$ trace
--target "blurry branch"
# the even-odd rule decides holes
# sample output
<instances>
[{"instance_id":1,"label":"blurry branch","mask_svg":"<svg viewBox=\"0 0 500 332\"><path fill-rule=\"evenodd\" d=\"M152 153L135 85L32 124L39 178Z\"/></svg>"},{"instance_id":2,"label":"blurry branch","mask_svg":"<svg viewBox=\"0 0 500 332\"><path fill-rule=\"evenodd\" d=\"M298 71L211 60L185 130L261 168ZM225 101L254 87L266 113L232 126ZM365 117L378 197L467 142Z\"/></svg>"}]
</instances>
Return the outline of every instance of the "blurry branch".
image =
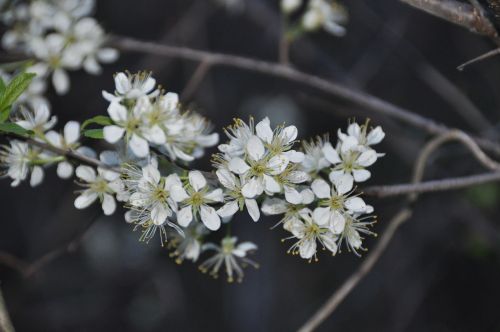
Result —
<instances>
[{"instance_id":1,"label":"blurry branch","mask_svg":"<svg viewBox=\"0 0 500 332\"><path fill-rule=\"evenodd\" d=\"M210 68L211 64L207 62L203 61L204 62L200 62L181 94L181 100L189 100L203 80L208 72Z\"/></svg>"},{"instance_id":2,"label":"blurry branch","mask_svg":"<svg viewBox=\"0 0 500 332\"><path fill-rule=\"evenodd\" d=\"M460 177L428 181L416 184L402 184L382 186L377 186L367 187L363 192L364 194L379 197L383 197L398 196L413 193L418 193L433 192L454 190L494 182L500 181L500 172L489 172L489 173Z\"/></svg>"},{"instance_id":3,"label":"blurry branch","mask_svg":"<svg viewBox=\"0 0 500 332\"><path fill-rule=\"evenodd\" d=\"M92 166L120 172L119 170L109 166L99 160L78 153L71 150L62 149L46 143L38 141L34 139L14 134L7 134L3 136L7 136L14 139L23 141L29 144L40 148L46 151L52 152L60 156L63 156L69 159L80 161L81 163Z\"/></svg>"},{"instance_id":4,"label":"blurry branch","mask_svg":"<svg viewBox=\"0 0 500 332\"><path fill-rule=\"evenodd\" d=\"M438 135L450 131L448 127L398 106L366 93L352 89L337 83L312 75L282 64L233 55L201 51L183 47L172 46L137 40L131 38L117 36L110 42L112 46L123 51L129 51L155 54L161 56L174 57L197 62L205 62L212 66L225 66L243 69L282 78L312 87L331 95L347 100L364 108L390 116L432 134ZM500 154L500 145L490 140L474 136L475 141L483 148Z\"/></svg>"},{"instance_id":5,"label":"blurry branch","mask_svg":"<svg viewBox=\"0 0 500 332\"><path fill-rule=\"evenodd\" d=\"M450 22L461 26L475 33L487 36L498 42L499 41L498 34L493 25L485 15L484 12L477 3L473 5L454 0L399 0L409 5Z\"/></svg>"},{"instance_id":6,"label":"blurry branch","mask_svg":"<svg viewBox=\"0 0 500 332\"><path fill-rule=\"evenodd\" d=\"M457 114L461 116L465 121L479 133L490 130L492 126L482 113L467 96L450 81L436 69L428 64L422 64L417 72L424 81L440 96L449 104L453 107Z\"/></svg>"},{"instance_id":7,"label":"blurry branch","mask_svg":"<svg viewBox=\"0 0 500 332\"><path fill-rule=\"evenodd\" d=\"M357 285L371 270L375 264L379 259L389 244L399 226L411 217L412 213L411 208L405 207L396 214L389 223L377 244L360 266L330 297L321 308L297 331L302 332L310 332L317 328L324 320L328 318Z\"/></svg>"},{"instance_id":8,"label":"blurry branch","mask_svg":"<svg viewBox=\"0 0 500 332\"><path fill-rule=\"evenodd\" d=\"M13 332L15 331L10 319L3 295L3 293L1 289L0 290L0 331L5 332Z\"/></svg>"},{"instance_id":9,"label":"blurry branch","mask_svg":"<svg viewBox=\"0 0 500 332\"><path fill-rule=\"evenodd\" d=\"M498 54L500 54L500 48L498 48L491 51L485 53L462 64L457 67L457 69L461 71L465 69L466 66L473 64L477 62L482 61L489 58L494 56Z\"/></svg>"},{"instance_id":10,"label":"blurry branch","mask_svg":"<svg viewBox=\"0 0 500 332\"><path fill-rule=\"evenodd\" d=\"M384 197L408 194L413 194L410 196L413 200L417 193L451 190L463 188L496 181L500 181L500 164L488 157L468 135L461 131L457 130L452 130L433 139L424 147L417 160L413 177L412 184L404 184L385 186L376 186L365 188L364 194L373 195L380 197ZM458 141L470 151L477 161L481 163L484 167L495 172L469 176L421 182L426 164L431 154L442 145L451 141Z\"/></svg>"},{"instance_id":11,"label":"blurry branch","mask_svg":"<svg viewBox=\"0 0 500 332\"><path fill-rule=\"evenodd\" d=\"M31 263L26 262L9 253L0 251L0 263L13 269L20 273L26 279L31 277L53 261L66 253L74 253L80 246L91 227L99 218L102 215L99 213L85 226L83 230L76 235L71 241L45 254Z\"/></svg>"},{"instance_id":12,"label":"blurry branch","mask_svg":"<svg viewBox=\"0 0 500 332\"><path fill-rule=\"evenodd\" d=\"M467 147L478 161L484 166L489 169L496 170L496 173L490 173L498 180L500 180L500 164L491 159L483 153L474 141L467 135L457 130L453 130L435 138L426 144L420 153L415 164L412 179L412 184L407 186L411 187L411 190L402 193L408 194L406 205L393 218L389 223L379 241L373 250L354 273L344 282L316 312L299 330L299 332L309 332L315 329L333 313L336 309L365 276L369 273L381 256L394 236L397 229L412 216L412 208L419 196L420 191L414 190L418 186L425 185L421 182L429 157L441 146L450 141L458 141ZM478 184L477 178L470 184ZM442 183L450 180L441 180Z\"/></svg>"}]
</instances>

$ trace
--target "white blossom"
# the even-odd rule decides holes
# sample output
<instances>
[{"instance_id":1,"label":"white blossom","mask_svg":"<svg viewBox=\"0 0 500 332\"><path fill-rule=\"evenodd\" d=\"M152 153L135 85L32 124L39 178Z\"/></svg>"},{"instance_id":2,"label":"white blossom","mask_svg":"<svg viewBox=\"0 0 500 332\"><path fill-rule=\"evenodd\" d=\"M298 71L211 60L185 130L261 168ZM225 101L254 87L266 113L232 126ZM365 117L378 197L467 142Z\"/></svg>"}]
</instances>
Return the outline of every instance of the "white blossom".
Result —
<instances>
[{"instance_id":1,"label":"white blossom","mask_svg":"<svg viewBox=\"0 0 500 332\"><path fill-rule=\"evenodd\" d=\"M292 234L288 239L296 238L298 241L290 248L288 252L294 254L300 254L300 258L311 260L314 258L317 261L316 251L317 253L318 242L322 247L328 249L334 256L337 251L337 243L336 245L337 236L328 226L318 221L310 209L302 209L297 217L291 218L284 224L284 228Z\"/></svg>"},{"instance_id":2,"label":"white blossom","mask_svg":"<svg viewBox=\"0 0 500 332\"><path fill-rule=\"evenodd\" d=\"M207 273L216 278L223 264L225 266L225 270L228 282L233 282L236 277L236 281L241 282L244 276L243 267L250 265L256 268L259 266L254 262L246 257L252 251L257 250L257 246L251 242L242 242L237 245L237 237L232 237L228 236L222 239L220 246L212 243L203 244L202 250L205 251L213 250L215 254L200 265L200 270L205 273Z\"/></svg>"},{"instance_id":3,"label":"white blossom","mask_svg":"<svg viewBox=\"0 0 500 332\"><path fill-rule=\"evenodd\" d=\"M101 169L98 168L97 174L93 167L81 165L76 168L76 176L83 182L79 182L80 185L86 189L81 191L79 196L75 199L74 206L78 209L83 209L89 206L99 198L102 208L105 215L109 215L113 214L116 208L116 202L113 195L117 194L123 188L121 181L118 177L114 179L106 179Z\"/></svg>"},{"instance_id":4,"label":"white blossom","mask_svg":"<svg viewBox=\"0 0 500 332\"><path fill-rule=\"evenodd\" d=\"M202 250L203 238L205 236L210 232L203 224L192 224L184 229L183 235L177 232L172 232L172 238L169 242L172 248L176 248L171 252L170 256L175 258L176 263L181 264L185 260L189 260L193 262L197 261Z\"/></svg>"},{"instance_id":5,"label":"white blossom","mask_svg":"<svg viewBox=\"0 0 500 332\"><path fill-rule=\"evenodd\" d=\"M348 18L347 12L344 7L337 2L332 0L310 0L306 11L302 19L302 25L306 31L314 31L323 28L328 32L336 36L341 36L345 35L346 31L342 25L346 23Z\"/></svg>"},{"instance_id":6,"label":"white blossom","mask_svg":"<svg viewBox=\"0 0 500 332\"><path fill-rule=\"evenodd\" d=\"M289 14L293 12L299 8L302 4L302 0L281 0L281 9L285 14Z\"/></svg>"},{"instance_id":7,"label":"white blossom","mask_svg":"<svg viewBox=\"0 0 500 332\"><path fill-rule=\"evenodd\" d=\"M171 189L171 196L175 201L180 203L182 207L177 214L177 222L183 227L187 227L193 220L199 216L204 225L210 230L214 231L219 229L221 224L220 218L215 209L209 204L220 203L224 201L223 191L219 188L210 191L206 180L202 173L198 171L190 171L188 175L189 185L185 188L179 185L174 185Z\"/></svg>"},{"instance_id":8,"label":"white blossom","mask_svg":"<svg viewBox=\"0 0 500 332\"><path fill-rule=\"evenodd\" d=\"M49 109L46 105L40 105L32 110L24 108L20 109L16 118L14 122L18 125L22 127L27 130L31 130L37 134L42 134L49 130L53 128L57 121L57 117L53 116L51 117Z\"/></svg>"},{"instance_id":9,"label":"white blossom","mask_svg":"<svg viewBox=\"0 0 500 332\"><path fill-rule=\"evenodd\" d=\"M10 146L4 145L0 146L0 164L2 168L7 169L3 173L14 181L11 184L12 187L16 187L27 178L31 170L30 184L33 188L42 182L44 176L44 172L42 167L38 165L34 162L45 157L43 153L39 149L30 147L28 144L17 140L10 140Z\"/></svg>"}]
</instances>

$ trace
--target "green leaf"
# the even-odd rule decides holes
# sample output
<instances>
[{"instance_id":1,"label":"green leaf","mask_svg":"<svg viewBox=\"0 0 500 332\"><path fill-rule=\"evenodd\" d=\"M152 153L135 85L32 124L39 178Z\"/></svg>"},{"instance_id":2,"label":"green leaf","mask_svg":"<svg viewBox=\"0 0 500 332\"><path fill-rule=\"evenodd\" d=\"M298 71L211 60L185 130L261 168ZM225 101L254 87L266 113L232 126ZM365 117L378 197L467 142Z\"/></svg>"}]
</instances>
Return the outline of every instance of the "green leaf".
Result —
<instances>
[{"instance_id":1,"label":"green leaf","mask_svg":"<svg viewBox=\"0 0 500 332\"><path fill-rule=\"evenodd\" d=\"M5 91L6 87L5 83L1 77L0 78L0 98L3 98L3 95Z\"/></svg>"},{"instance_id":2,"label":"green leaf","mask_svg":"<svg viewBox=\"0 0 500 332\"><path fill-rule=\"evenodd\" d=\"M28 87L32 80L36 75L32 73L28 73L22 72L14 77L6 87L4 92L1 97L0 104L0 109L3 110L7 107L11 106L19 97L26 89Z\"/></svg>"},{"instance_id":3,"label":"green leaf","mask_svg":"<svg viewBox=\"0 0 500 332\"><path fill-rule=\"evenodd\" d=\"M10 106L9 106L2 110L0 110L0 123L4 123L9 117L10 113Z\"/></svg>"},{"instance_id":4,"label":"green leaf","mask_svg":"<svg viewBox=\"0 0 500 332\"><path fill-rule=\"evenodd\" d=\"M83 123L81 127L81 130L85 129L85 128L91 124L96 124L105 126L113 124L112 120L108 117L107 116L99 115L85 121Z\"/></svg>"},{"instance_id":5,"label":"green leaf","mask_svg":"<svg viewBox=\"0 0 500 332\"><path fill-rule=\"evenodd\" d=\"M85 130L83 134L84 134L84 136L95 139L103 139L104 137L103 133L103 129L88 129L90 130Z\"/></svg>"},{"instance_id":6,"label":"green leaf","mask_svg":"<svg viewBox=\"0 0 500 332\"><path fill-rule=\"evenodd\" d=\"M32 134L32 132L28 130L27 130L20 126L14 123L0 123L0 132L9 133L11 133L23 136Z\"/></svg>"}]
</instances>

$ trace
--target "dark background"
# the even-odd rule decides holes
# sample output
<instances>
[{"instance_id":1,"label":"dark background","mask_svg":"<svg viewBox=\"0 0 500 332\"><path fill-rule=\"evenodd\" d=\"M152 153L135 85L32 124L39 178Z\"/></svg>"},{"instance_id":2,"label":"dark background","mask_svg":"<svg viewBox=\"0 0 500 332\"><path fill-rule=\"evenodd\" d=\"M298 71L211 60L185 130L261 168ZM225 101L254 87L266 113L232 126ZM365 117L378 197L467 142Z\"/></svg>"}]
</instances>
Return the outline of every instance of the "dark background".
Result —
<instances>
[{"instance_id":1,"label":"dark background","mask_svg":"<svg viewBox=\"0 0 500 332\"><path fill-rule=\"evenodd\" d=\"M285 253L291 243L279 242L286 234L281 229L269 230L276 220L267 217L254 224L246 214L237 214L233 226L240 239L253 241L260 246L255 258L261 265L259 270L247 269L243 284L227 284L223 277L216 281L200 273L189 261L179 267L155 241L146 246L124 221L120 210L111 217L101 217L92 227L76 252L62 255L27 280L8 267L0 266L3 293L17 331L289 331L298 328L355 269L364 260L346 252L336 256L321 255L319 263L311 264ZM474 189L423 195L415 207L414 217L403 225L374 269L318 330L328 331L500 331L500 241L499 216L500 188L496 185L485 185ZM468 96L490 122L491 128L481 128L483 134L495 137L499 116L500 61L496 57L459 72L455 66L494 47L488 40L392 0L345 0L351 16L344 39L319 32L296 41L291 48L291 61L300 69L369 92L428 117L470 131L478 131L471 122L463 119L439 93L441 85L428 73L437 70ZM388 136L378 149L388 154L373 167L373 177L366 185L409 182L415 158L428 136L421 131L295 83L246 71L220 67L212 69L193 95L183 101L213 121L218 131L236 116L269 116L275 124L284 121L298 126L301 139L344 128L349 118L371 118L374 123L383 125ZM249 0L243 13L229 13L213 1L161 0L134 1L98 1L96 16L109 33L270 60L276 60L280 25L278 1ZM49 169L42 185L32 190L26 183L12 190L6 178L0 182L1 221L0 249L30 262L63 245L79 234L99 211L97 204L81 212L73 208L76 186L72 181L57 180L54 169ZM49 94L60 127L69 119L82 120L106 112L106 102L101 96L101 90L113 90L112 72L125 70L153 70L156 78L167 90L181 92L196 68L194 63L141 54L123 53L117 63L106 66L102 76L91 76L82 72L71 73L71 92L62 98ZM433 157L425 178L434 179L483 172L462 147L451 143ZM380 217L374 231L383 233L388 221L404 202L402 198L368 199ZM195 167L209 169L208 156ZM378 239L368 239L365 247L372 248Z\"/></svg>"}]
</instances>

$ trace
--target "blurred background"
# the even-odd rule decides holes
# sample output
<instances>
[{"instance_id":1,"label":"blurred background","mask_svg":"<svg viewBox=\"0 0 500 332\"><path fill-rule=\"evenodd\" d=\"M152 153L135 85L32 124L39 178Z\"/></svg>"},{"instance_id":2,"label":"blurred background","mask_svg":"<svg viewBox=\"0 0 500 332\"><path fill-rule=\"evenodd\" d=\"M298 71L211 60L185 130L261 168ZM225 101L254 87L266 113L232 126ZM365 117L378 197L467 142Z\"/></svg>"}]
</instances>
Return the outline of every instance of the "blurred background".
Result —
<instances>
[{"instance_id":1,"label":"blurred background","mask_svg":"<svg viewBox=\"0 0 500 332\"><path fill-rule=\"evenodd\" d=\"M363 261L347 251L335 257L321 254L319 263L310 264L285 252L291 244L279 241L287 235L279 229L270 230L277 220L267 217L254 224L246 214L238 214L233 226L240 239L256 242L260 248L254 257L260 264L259 270L247 269L243 284L228 284L223 277L216 281L201 273L190 261L178 266L154 240L148 245L138 242L139 234L124 222L122 210L111 217L99 217L74 253L63 254L28 279L8 267L0 266L1 285L14 326L19 331L285 331L296 330ZM403 225L374 269L318 330L325 331L500 331L500 207L500 187L494 183L467 190L423 195L416 205L414 216ZM500 62L497 57L472 66L460 73L456 66L494 47L490 41L393 0L344 1L350 15L346 37L340 38L319 31L294 42L290 50L291 63L302 70L368 92L437 121L497 139L500 114ZM229 68L212 68L194 92L184 95L183 102L212 120L218 131L235 117L269 116L274 124L284 121L298 126L300 139L336 131L354 117L362 122L367 117L384 127L387 137L379 149L388 154L374 166L368 185L409 182L415 157L429 135L392 119L363 109L295 83L260 74ZM110 0L97 2L96 17L110 34L276 61L281 27L278 0L246 0L243 9L229 10L217 0ZM97 205L79 212L73 207L75 183L59 180L52 168L41 186L33 189L26 184L12 190L7 179L0 181L1 222L0 250L30 262L72 240L85 229L101 208ZM101 90L113 91L112 73L124 70L153 70L155 79L169 91L182 92L196 68L196 63L137 53L122 53L119 61L105 67L100 77L72 71L70 93L60 98L49 90L53 112L62 124L71 119L80 121L105 112L107 103L101 96ZM433 156L425 178L434 179L484 172L460 145L449 144ZM380 235L395 212L404 202L404 198L367 199L380 217L374 229ZM462 112L465 103L446 92L444 77L480 108L485 121L475 121ZM194 166L209 170L209 155ZM372 248L378 239L367 239L366 248ZM91 141L97 149L106 148Z\"/></svg>"}]
</instances>

